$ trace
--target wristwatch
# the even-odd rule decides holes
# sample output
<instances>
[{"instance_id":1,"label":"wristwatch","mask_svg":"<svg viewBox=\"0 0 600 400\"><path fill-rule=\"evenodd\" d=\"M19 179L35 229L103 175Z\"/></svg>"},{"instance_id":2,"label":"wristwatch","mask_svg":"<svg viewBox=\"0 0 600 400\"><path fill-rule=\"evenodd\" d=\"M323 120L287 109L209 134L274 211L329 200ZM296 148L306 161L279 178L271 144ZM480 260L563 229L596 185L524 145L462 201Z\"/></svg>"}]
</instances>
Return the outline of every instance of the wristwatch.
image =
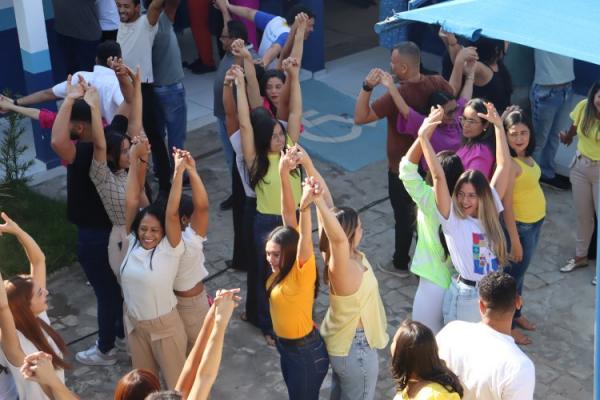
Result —
<instances>
[{"instance_id":1,"label":"wristwatch","mask_svg":"<svg viewBox=\"0 0 600 400\"><path fill-rule=\"evenodd\" d=\"M374 88L369 85L368 85L366 81L363 81L362 87L362 91L363 90L367 92L371 92L373 89Z\"/></svg>"}]
</instances>

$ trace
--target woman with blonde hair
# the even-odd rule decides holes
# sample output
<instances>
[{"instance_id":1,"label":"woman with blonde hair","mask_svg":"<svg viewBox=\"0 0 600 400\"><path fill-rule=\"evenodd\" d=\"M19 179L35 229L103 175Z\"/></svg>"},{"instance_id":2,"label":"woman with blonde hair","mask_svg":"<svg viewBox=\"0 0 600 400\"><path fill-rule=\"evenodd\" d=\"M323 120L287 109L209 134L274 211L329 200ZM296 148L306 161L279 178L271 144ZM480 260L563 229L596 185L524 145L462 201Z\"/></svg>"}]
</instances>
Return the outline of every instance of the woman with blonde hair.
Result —
<instances>
[{"instance_id":1,"label":"woman with blonde hair","mask_svg":"<svg viewBox=\"0 0 600 400\"><path fill-rule=\"evenodd\" d=\"M503 208L501 202L508 185L511 161L502 121L492 103L486 103L487 114L478 113L478 117L483 119L494 125L495 130L497 167L490 183L479 170L466 170L459 178L451 194L446 182L444 171L429 141L429 131L441 122L440 118L424 125L419 131L419 140L432 175L438 215L448 249L454 266L458 274L452 281L450 287L444 296L443 311L445 325L452 320L460 320L476 322L480 320L478 293L477 288L481 278L491 272L497 270L508 263L508 255L504 233L498 217Z\"/></svg>"}]
</instances>

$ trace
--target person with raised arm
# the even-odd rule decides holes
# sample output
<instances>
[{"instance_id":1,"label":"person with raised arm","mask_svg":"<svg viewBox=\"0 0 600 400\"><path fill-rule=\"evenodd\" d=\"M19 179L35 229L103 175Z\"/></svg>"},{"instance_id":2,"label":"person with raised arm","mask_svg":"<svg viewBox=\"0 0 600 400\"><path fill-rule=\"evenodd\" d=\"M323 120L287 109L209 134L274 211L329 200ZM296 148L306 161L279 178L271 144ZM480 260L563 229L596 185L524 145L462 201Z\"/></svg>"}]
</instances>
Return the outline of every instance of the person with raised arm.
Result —
<instances>
[{"instance_id":1,"label":"person with raised arm","mask_svg":"<svg viewBox=\"0 0 600 400\"><path fill-rule=\"evenodd\" d=\"M214 302L205 319L202 327L197 337L193 348L186 360L184 366L176 384L175 388L186 400L206 400L217 377L222 355L225 332L234 309L240 300L238 295L240 288L226 290L222 289L217 291Z\"/></svg>"},{"instance_id":2,"label":"person with raised arm","mask_svg":"<svg viewBox=\"0 0 600 400\"><path fill-rule=\"evenodd\" d=\"M48 292L47 288L45 255L34 239L6 214L2 212L0 216L4 222L0 227L0 235L5 234L15 236L25 252L30 264L30 273L18 275L0 283L0 364L8 371L0 375L0 394L2 399L13 400L37 400L50 398L50 390L24 378L20 371L28 355L40 351L50 354L52 358L52 366L56 371L59 380L64 384L64 368L70 368L64 357L68 350L61 336L51 327L47 312L48 307L47 300Z\"/></svg>"},{"instance_id":3,"label":"person with raised arm","mask_svg":"<svg viewBox=\"0 0 600 400\"><path fill-rule=\"evenodd\" d=\"M405 156L401 159L399 177L402 181L407 191L417 206L417 230L418 238L411 265L411 272L419 277L419 282L413 302L412 319L424 324L436 334L443 326L443 301L445 293L450 285L452 274L454 270L442 232L436 209L436 204L430 173L425 179L419 174L418 165L423 153L418 139L412 145ZM440 151L436 156L443 168L449 190L453 189L458 179L464 170L461 160L453 151ZM446 112L443 107L432 108L431 114L424 119L420 129L424 129L430 135L439 128Z\"/></svg>"},{"instance_id":4,"label":"person with raised arm","mask_svg":"<svg viewBox=\"0 0 600 400\"><path fill-rule=\"evenodd\" d=\"M373 399L379 371L377 350L385 347L389 339L386 329L387 325L386 315L379 291L378 283L372 268L364 253L358 250L362 235L362 226L357 211L347 207L331 209L320 193L313 193L314 198L323 226L319 247L325 254L324 281L328 283L330 293L329 300L330 304L321 327L321 333L326 344L333 372L332 379L331 399Z\"/></svg>"},{"instance_id":5,"label":"person with raised arm","mask_svg":"<svg viewBox=\"0 0 600 400\"><path fill-rule=\"evenodd\" d=\"M35 382L44 388L52 400L79 400L79 397L67 388L63 380L59 376L52 363L52 355L42 352L36 352L25 357L23 366L21 368L21 374L24 379L31 382Z\"/></svg>"},{"instance_id":6,"label":"person with raised arm","mask_svg":"<svg viewBox=\"0 0 600 400\"><path fill-rule=\"evenodd\" d=\"M182 238L185 246L185 250L181 258L173 287L177 300L177 309L185 327L187 339L187 346L186 355L190 352L197 337L209 308L208 300L203 281L208 275L205 265L204 243L207 239L207 232L209 220L209 203L207 191L197 170L194 158L187 152L179 151L184 158L185 169L188 175L192 191L192 197L186 196L180 200L179 212L181 227L183 231ZM174 180L172 185L179 185L180 181Z\"/></svg>"},{"instance_id":7,"label":"person with raised arm","mask_svg":"<svg viewBox=\"0 0 600 400\"><path fill-rule=\"evenodd\" d=\"M314 193L318 193L321 189L318 180L311 176L306 178L299 210L299 222L296 216L296 208L289 179L290 174L297 168L297 158L294 147L281 156L279 167L281 183L281 195L283 226L277 227L269 234L265 247L266 258L273 271L266 284L277 347L280 354L281 369L288 391L288 399L318 399L321 385L327 373L329 363L325 344L312 319L314 300L318 293L319 280L312 241L311 205Z\"/></svg>"},{"instance_id":8,"label":"person with raised arm","mask_svg":"<svg viewBox=\"0 0 600 400\"><path fill-rule=\"evenodd\" d=\"M257 211L254 223L254 237L257 260L257 283L256 287L258 323L268 344L274 345L272 327L264 283L268 275L264 247L265 240L269 232L281 224L281 211L280 194L281 186L278 171L279 160L283 149L294 145L299 138L301 125L302 103L299 79L299 65L295 59L287 59L283 64L290 77L291 81L290 114L287 129L264 108L260 107L255 109L250 112L246 93L246 87L243 74L237 69L235 81L237 88L238 111L242 148L245 163L250 172L250 179L251 187L255 190L257 198ZM295 202L299 202L301 189L299 173L294 173L291 178Z\"/></svg>"},{"instance_id":9,"label":"person with raised arm","mask_svg":"<svg viewBox=\"0 0 600 400\"><path fill-rule=\"evenodd\" d=\"M164 202L160 200L140 210L141 183L145 178L145 173L140 173L139 168L145 169L148 161L149 146L146 138L139 138L133 142L130 152L131 163L128 176L126 195L126 226L129 244L127 253L119 270L125 305L124 319L133 367L148 369L157 375L161 372L169 389L174 387L185 361L186 345L186 338L185 328L177 310L177 299L173 291L173 287L185 247L182 238L179 211L183 172L185 168L185 152L174 151L175 167L173 184L165 210Z\"/></svg>"},{"instance_id":10,"label":"person with raised arm","mask_svg":"<svg viewBox=\"0 0 600 400\"><path fill-rule=\"evenodd\" d=\"M460 176L451 192L443 169L432 148L428 130L435 130L435 124L429 124L419 130L419 140L426 160L431 172L438 216L452 262L458 274L453 279L444 297L443 310L445 324L453 320L476 321L480 320L477 286L482 277L493 271L497 271L509 261L505 237L498 217L503 208L501 201L505 194L510 176L511 161L502 121L492 104L486 103L487 113L478 113L478 117L495 126L497 168L490 183L479 170L467 170Z\"/></svg>"}]
</instances>

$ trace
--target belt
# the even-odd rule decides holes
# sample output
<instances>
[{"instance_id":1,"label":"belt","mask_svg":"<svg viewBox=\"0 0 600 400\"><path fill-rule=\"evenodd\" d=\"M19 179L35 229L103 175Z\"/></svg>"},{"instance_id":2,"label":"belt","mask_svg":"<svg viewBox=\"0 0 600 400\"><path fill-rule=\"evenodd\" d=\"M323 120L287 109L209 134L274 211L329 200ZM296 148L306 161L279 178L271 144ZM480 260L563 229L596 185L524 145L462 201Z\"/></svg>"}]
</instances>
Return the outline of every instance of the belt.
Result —
<instances>
[{"instance_id":1,"label":"belt","mask_svg":"<svg viewBox=\"0 0 600 400\"><path fill-rule=\"evenodd\" d=\"M459 281L467 285L472 287L476 287L478 282L466 279L459 275L458 278Z\"/></svg>"},{"instance_id":2,"label":"belt","mask_svg":"<svg viewBox=\"0 0 600 400\"><path fill-rule=\"evenodd\" d=\"M588 162L596 164L596 163L600 163L600 160L594 160L586 156L579 152L576 152L576 158L580 159L582 158L586 160Z\"/></svg>"},{"instance_id":3,"label":"belt","mask_svg":"<svg viewBox=\"0 0 600 400\"><path fill-rule=\"evenodd\" d=\"M319 333L317 329L313 329L310 333L303 337L295 339L289 339L277 337L281 344L287 345L298 346L304 346L312 343L320 339Z\"/></svg>"}]
</instances>

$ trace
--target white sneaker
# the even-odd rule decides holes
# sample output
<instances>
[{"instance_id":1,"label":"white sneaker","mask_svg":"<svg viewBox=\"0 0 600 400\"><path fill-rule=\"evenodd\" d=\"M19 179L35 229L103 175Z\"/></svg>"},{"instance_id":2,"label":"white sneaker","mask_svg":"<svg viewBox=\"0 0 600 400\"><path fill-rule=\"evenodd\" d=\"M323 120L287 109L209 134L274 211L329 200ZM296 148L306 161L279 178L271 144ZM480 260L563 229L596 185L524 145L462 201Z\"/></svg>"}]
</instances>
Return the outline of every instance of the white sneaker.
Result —
<instances>
[{"instance_id":1,"label":"white sneaker","mask_svg":"<svg viewBox=\"0 0 600 400\"><path fill-rule=\"evenodd\" d=\"M76 360L81 363L86 365L93 366L107 366L116 364L117 360L117 352L115 347L106 353L102 353L98 348L96 343L88 349L77 353L76 356Z\"/></svg>"},{"instance_id":2,"label":"white sneaker","mask_svg":"<svg viewBox=\"0 0 600 400\"><path fill-rule=\"evenodd\" d=\"M127 340L125 337L123 338L116 337L114 343L115 347L118 351L127 352Z\"/></svg>"}]
</instances>

